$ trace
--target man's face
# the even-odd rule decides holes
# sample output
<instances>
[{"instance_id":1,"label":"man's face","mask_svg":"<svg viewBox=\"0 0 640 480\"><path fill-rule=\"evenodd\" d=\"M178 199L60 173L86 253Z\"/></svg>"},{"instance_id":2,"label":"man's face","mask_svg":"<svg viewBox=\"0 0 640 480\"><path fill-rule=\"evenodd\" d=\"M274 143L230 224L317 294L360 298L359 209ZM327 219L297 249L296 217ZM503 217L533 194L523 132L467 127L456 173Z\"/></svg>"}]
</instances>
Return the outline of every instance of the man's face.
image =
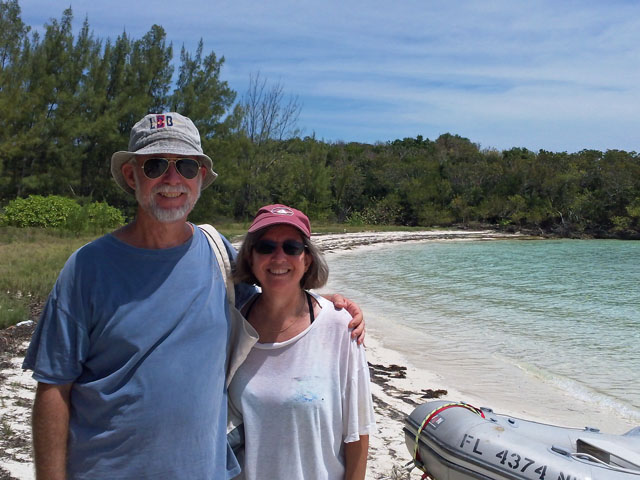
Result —
<instances>
[{"instance_id":1,"label":"man's face","mask_svg":"<svg viewBox=\"0 0 640 480\"><path fill-rule=\"evenodd\" d=\"M177 160L184 157L177 155L166 154L137 157L136 161L123 166L123 172L128 183L134 188L136 199L140 207L160 222L165 223L184 221L195 205L200 195L202 181L206 172L205 167L200 167L197 177L190 179L185 178L176 170L175 163L171 162L165 173L154 179L150 179L145 176L142 167L147 159L160 157Z\"/></svg>"}]
</instances>

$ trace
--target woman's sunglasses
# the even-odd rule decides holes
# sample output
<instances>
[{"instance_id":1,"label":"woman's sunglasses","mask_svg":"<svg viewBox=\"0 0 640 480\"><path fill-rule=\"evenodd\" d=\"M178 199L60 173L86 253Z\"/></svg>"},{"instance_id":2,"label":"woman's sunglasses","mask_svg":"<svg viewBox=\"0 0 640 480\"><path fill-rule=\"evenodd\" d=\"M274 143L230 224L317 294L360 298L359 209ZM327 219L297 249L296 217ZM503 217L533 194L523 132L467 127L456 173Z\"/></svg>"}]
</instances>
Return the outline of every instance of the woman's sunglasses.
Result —
<instances>
[{"instance_id":1,"label":"woman's sunglasses","mask_svg":"<svg viewBox=\"0 0 640 480\"><path fill-rule=\"evenodd\" d=\"M150 158L143 163L142 168L145 176L150 179L155 179L160 177L168 170L170 163L174 163L175 169L186 179L192 179L197 176L201 165L197 160L190 158L169 159L165 158Z\"/></svg>"},{"instance_id":2,"label":"woman's sunglasses","mask_svg":"<svg viewBox=\"0 0 640 480\"><path fill-rule=\"evenodd\" d=\"M305 245L300 242L292 240L285 240L282 244L269 240L260 240L255 244L254 249L258 254L266 255L271 254L276 251L277 248L280 244L284 253L290 256L296 256L301 254L305 250Z\"/></svg>"}]
</instances>

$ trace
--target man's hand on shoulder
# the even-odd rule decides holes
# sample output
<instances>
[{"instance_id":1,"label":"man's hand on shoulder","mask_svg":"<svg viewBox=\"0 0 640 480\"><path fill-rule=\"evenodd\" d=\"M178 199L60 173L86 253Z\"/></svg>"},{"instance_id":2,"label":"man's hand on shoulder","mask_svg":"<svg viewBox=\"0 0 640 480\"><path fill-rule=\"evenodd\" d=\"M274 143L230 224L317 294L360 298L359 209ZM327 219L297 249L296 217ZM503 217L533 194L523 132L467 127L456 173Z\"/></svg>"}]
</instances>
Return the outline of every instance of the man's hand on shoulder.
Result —
<instances>
[{"instance_id":1,"label":"man's hand on shoulder","mask_svg":"<svg viewBox=\"0 0 640 480\"><path fill-rule=\"evenodd\" d=\"M333 294L331 295L323 295L329 300L333 302L335 309L340 309L345 308L352 317L352 319L348 326L350 328L354 328L351 334L352 338L357 338L358 344L363 344L365 336L365 324L362 311L356 303L339 294Z\"/></svg>"}]
</instances>

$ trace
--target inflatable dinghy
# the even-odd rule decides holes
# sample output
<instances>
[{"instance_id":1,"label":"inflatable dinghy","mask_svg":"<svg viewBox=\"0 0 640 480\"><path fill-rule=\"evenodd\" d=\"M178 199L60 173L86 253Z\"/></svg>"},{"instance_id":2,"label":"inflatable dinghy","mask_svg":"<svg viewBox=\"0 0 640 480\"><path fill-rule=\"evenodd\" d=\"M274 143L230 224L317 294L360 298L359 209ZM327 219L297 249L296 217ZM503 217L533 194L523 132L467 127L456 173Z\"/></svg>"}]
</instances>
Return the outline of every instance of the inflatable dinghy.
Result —
<instances>
[{"instance_id":1,"label":"inflatable dinghy","mask_svg":"<svg viewBox=\"0 0 640 480\"><path fill-rule=\"evenodd\" d=\"M414 460L414 464L434 480L465 480L469 479L498 480L517 480L521 479L538 480L640 480L640 426L622 435L605 434L594 428L576 429L545 424L497 414L487 408L476 408L468 404L433 401L419 406L405 420L405 442Z\"/></svg>"}]
</instances>

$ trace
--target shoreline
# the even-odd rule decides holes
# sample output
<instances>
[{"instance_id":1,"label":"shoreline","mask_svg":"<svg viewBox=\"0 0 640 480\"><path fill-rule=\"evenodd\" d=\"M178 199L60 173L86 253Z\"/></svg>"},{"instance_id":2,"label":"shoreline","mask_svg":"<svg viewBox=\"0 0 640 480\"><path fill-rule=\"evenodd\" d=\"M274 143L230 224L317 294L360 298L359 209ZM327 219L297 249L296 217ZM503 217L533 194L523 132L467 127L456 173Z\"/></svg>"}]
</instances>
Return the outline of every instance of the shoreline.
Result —
<instances>
[{"instance_id":1,"label":"shoreline","mask_svg":"<svg viewBox=\"0 0 640 480\"><path fill-rule=\"evenodd\" d=\"M411 464L412 457L405 444L403 429L405 416L409 415L419 404L437 398L453 402L466 402L478 407L496 407L493 403L486 400L482 394L466 392L454 387L450 379L444 378L432 367L415 364L395 346L386 344L384 331L377 331L370 315L369 326L374 325L369 331L366 338L367 358L370 365L371 385L377 424L377 434L371 436L369 458L366 479L421 479L422 472L414 468L407 469L407 464ZM313 236L314 242L321 248L328 259L363 251L384 247L397 242L425 243L433 241L451 242L505 240L543 240L545 237L517 233L513 234L487 230L465 231L448 230L442 231L408 232L375 232L355 234L330 234ZM563 423L561 418L548 417L528 410L517 402L509 405L502 405L496 409L498 413L540 422L566 426L574 426ZM361 306L366 310L366 301L362 300ZM334 292L336 288L330 287L324 290Z\"/></svg>"},{"instance_id":2,"label":"shoreline","mask_svg":"<svg viewBox=\"0 0 640 480\"><path fill-rule=\"evenodd\" d=\"M518 366L509 366L522 382L517 389L504 396L499 390L490 391L486 388L470 388L457 374L450 378L447 362L435 354L424 354L416 359L417 337L412 336L410 327L388 320L388 312L372 310L368 292L349 293L348 284L335 282L330 275L330 283L322 290L326 292L344 292L360 304L368 321L367 346L367 358L370 363L389 366L398 365L404 368L405 378L389 377L394 389L381 387L374 377L372 368L372 389L379 427L378 439L372 436L370 461L367 478L420 478L415 468L409 477L399 469L412 459L404 443L403 420L418 405L429 400L422 395L428 390L444 390L443 400L469 403L477 407L488 407L501 414L548 424L575 428L594 427L611 434L622 434L639 425L628 415L611 415L608 405L596 405L584 398L576 398L558 385L544 383L536 398L544 392L554 396L536 403L519 395L541 386L531 379L524 369ZM359 244L351 239L313 237L324 250L328 260L338 261L338 257L384 247L403 238L391 235L389 241L383 241L385 234L377 233ZM442 242L480 240L533 240L547 238L516 234L499 234L483 231L463 232L423 232L415 238L405 237L407 241L425 243L431 241ZM412 341L398 343L397 335L409 335ZM391 468L396 476L389 476Z\"/></svg>"},{"instance_id":3,"label":"shoreline","mask_svg":"<svg viewBox=\"0 0 640 480\"><path fill-rule=\"evenodd\" d=\"M379 245L401 242L455 241L476 240L524 240L543 239L543 237L519 233L506 233L493 230L434 230L432 231L407 231L385 232L369 232L326 234L313 234L312 238L315 244L327 255L339 252L371 247Z\"/></svg>"},{"instance_id":4,"label":"shoreline","mask_svg":"<svg viewBox=\"0 0 640 480\"><path fill-rule=\"evenodd\" d=\"M444 389L441 379L434 371L412 367L400 353L384 347L374 332L368 334L366 341L372 381L371 385L377 424L377 435L371 435L367 479L407 479L420 478L420 473L416 468L409 474L403 467L412 459L405 445L402 430L404 418L418 405L426 401L426 396ZM31 461L30 414L36 382L31 378L31 372L22 371L21 364L34 322L24 322L0 332L0 397L2 404L0 424L3 434L0 443L0 480L30 480L34 478ZM542 238L519 234L508 234L487 230L442 230L417 232L372 232L314 235L313 240L327 256L359 249L376 248L382 245L397 242L453 241ZM443 396L463 400L460 393L449 387ZM472 403L479 400L468 396L464 400Z\"/></svg>"}]
</instances>

